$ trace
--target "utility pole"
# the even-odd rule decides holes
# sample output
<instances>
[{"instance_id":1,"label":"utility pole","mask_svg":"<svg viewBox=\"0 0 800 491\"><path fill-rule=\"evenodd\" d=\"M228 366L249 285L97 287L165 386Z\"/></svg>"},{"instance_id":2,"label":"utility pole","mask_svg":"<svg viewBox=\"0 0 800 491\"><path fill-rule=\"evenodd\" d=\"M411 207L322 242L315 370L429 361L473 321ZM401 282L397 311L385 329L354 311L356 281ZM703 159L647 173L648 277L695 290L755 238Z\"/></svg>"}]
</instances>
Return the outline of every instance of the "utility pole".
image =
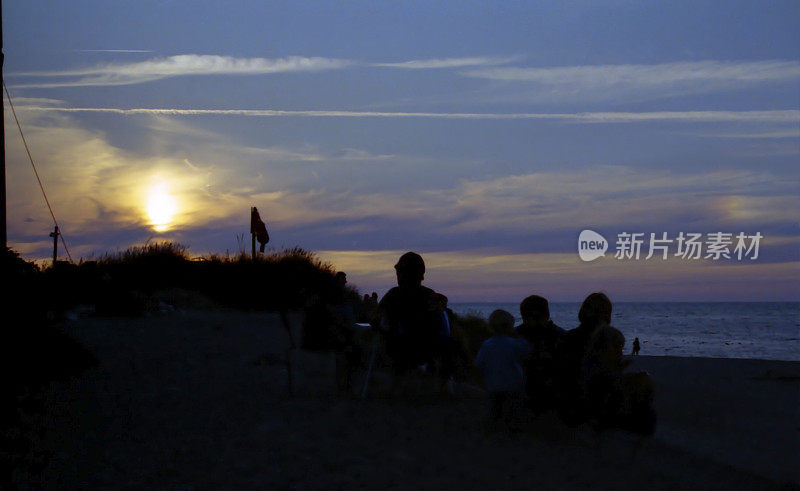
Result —
<instances>
[{"instance_id":1,"label":"utility pole","mask_svg":"<svg viewBox=\"0 0 800 491\"><path fill-rule=\"evenodd\" d=\"M56 265L57 259L57 251L58 239L60 234L59 229L60 228L56 225L53 232L48 235L53 238L53 267L57 266Z\"/></svg>"},{"instance_id":2,"label":"utility pole","mask_svg":"<svg viewBox=\"0 0 800 491\"><path fill-rule=\"evenodd\" d=\"M4 104L0 104L0 239L3 248L7 247L7 223L6 200L6 167L5 150L4 127ZM3 83L3 68L4 58L2 38L2 1L0 0L0 83Z\"/></svg>"}]
</instances>

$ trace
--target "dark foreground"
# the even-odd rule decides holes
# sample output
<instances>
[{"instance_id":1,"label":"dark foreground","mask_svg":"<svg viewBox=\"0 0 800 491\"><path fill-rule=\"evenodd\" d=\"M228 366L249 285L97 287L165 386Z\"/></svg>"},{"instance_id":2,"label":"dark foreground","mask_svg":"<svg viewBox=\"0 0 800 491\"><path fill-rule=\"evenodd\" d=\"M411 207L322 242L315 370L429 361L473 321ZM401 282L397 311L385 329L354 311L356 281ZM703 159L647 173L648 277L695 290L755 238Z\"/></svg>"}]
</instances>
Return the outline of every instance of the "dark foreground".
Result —
<instances>
[{"instance_id":1,"label":"dark foreground","mask_svg":"<svg viewBox=\"0 0 800 491\"><path fill-rule=\"evenodd\" d=\"M66 328L98 357L101 365L76 378L50 384L44 391L44 411L25 421L33 443L12 477L17 485L52 488L258 488L262 489L441 488L617 488L630 486L664 488L770 488L800 484L797 457L800 453L800 363L746 360L655 357L638 357L633 367L650 371L656 381L659 427L654 438L643 441L623 433L607 433L598 440L589 430L569 430L548 417L530 423L525 433L516 437L484 431L480 423L485 411L484 401L473 393L446 400L423 382L404 398L381 396L381 374L368 401L309 392L327 391L326 382L298 379L300 393L291 399L286 392L286 367L278 361L289 341L276 315L243 313L196 313L144 319L80 319Z\"/></svg>"}]
</instances>

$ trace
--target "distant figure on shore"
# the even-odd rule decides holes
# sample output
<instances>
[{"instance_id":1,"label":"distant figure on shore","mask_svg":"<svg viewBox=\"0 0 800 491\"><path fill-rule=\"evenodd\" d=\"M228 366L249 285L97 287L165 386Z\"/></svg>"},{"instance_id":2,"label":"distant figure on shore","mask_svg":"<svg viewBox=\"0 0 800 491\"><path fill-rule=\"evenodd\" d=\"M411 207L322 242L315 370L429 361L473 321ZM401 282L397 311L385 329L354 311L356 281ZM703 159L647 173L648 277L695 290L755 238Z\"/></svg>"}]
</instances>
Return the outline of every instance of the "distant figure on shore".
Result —
<instances>
[{"instance_id":1,"label":"distant figure on shore","mask_svg":"<svg viewBox=\"0 0 800 491\"><path fill-rule=\"evenodd\" d=\"M360 302L358 313L356 317L358 322L371 324L377 320L378 314L378 300L369 294L364 294L361 303Z\"/></svg>"},{"instance_id":2,"label":"distant figure on shore","mask_svg":"<svg viewBox=\"0 0 800 491\"><path fill-rule=\"evenodd\" d=\"M354 306L350 298L348 298L347 280L345 272L340 271L335 274L335 283L332 305L334 311L338 317L338 321L352 331L355 320Z\"/></svg>"},{"instance_id":3,"label":"distant figure on shore","mask_svg":"<svg viewBox=\"0 0 800 491\"><path fill-rule=\"evenodd\" d=\"M522 324L516 328L517 334L528 341L532 349L532 354L525 366L526 376L525 399L526 405L538 413L554 407L557 394L557 368L556 364L557 352L561 339L566 332L551 321L548 301L543 297L536 295L531 295L523 300L520 305L520 313L522 317Z\"/></svg>"},{"instance_id":4,"label":"distant figure on shore","mask_svg":"<svg viewBox=\"0 0 800 491\"><path fill-rule=\"evenodd\" d=\"M637 337L636 336L632 344L632 355L638 355L640 350L640 345L639 338Z\"/></svg>"},{"instance_id":5,"label":"distant figure on shore","mask_svg":"<svg viewBox=\"0 0 800 491\"><path fill-rule=\"evenodd\" d=\"M526 340L515 337L514 317L506 311L498 309L492 312L489 317L489 326L495 334L482 344L476 360L476 366L483 375L485 387L490 396L490 404L489 421L491 425L503 424L511 431L519 430L519 418L523 395L524 379L523 366L531 352L531 346Z\"/></svg>"},{"instance_id":6,"label":"distant figure on shore","mask_svg":"<svg viewBox=\"0 0 800 491\"><path fill-rule=\"evenodd\" d=\"M421 256L413 252L407 252L400 257L395 267L398 286L391 288L379 302L380 327L387 333L387 354L392 360L395 371L395 383L410 370L432 362L439 353L437 347L441 346L440 338L441 332L441 316L435 309L436 302L435 298L436 292L422 285L425 272L425 265Z\"/></svg>"}]
</instances>

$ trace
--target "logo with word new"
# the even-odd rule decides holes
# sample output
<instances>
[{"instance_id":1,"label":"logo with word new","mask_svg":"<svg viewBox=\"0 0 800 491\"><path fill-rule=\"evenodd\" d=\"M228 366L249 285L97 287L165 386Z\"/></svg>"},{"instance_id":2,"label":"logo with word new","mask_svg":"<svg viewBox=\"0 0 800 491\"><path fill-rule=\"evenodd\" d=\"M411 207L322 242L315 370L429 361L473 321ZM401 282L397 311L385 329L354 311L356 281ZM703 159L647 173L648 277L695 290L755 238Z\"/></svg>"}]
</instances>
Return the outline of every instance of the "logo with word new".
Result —
<instances>
[{"instance_id":1,"label":"logo with word new","mask_svg":"<svg viewBox=\"0 0 800 491\"><path fill-rule=\"evenodd\" d=\"M603 236L596 232L587 229L582 231L578 238L578 252L581 260L587 262L592 261L600 257L604 256L608 248L608 242Z\"/></svg>"}]
</instances>

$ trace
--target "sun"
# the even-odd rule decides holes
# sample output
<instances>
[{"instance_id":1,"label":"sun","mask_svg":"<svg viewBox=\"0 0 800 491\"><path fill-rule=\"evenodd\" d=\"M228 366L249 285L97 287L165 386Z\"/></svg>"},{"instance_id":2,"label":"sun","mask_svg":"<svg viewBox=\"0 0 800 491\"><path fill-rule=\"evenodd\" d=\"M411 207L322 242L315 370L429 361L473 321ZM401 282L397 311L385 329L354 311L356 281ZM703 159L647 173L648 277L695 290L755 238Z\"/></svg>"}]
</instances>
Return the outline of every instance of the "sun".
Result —
<instances>
[{"instance_id":1,"label":"sun","mask_svg":"<svg viewBox=\"0 0 800 491\"><path fill-rule=\"evenodd\" d=\"M150 187L147 198L146 208L150 224L156 232L163 232L169 230L170 226L177 211L177 201L170 193L167 184L163 182L158 182Z\"/></svg>"}]
</instances>

